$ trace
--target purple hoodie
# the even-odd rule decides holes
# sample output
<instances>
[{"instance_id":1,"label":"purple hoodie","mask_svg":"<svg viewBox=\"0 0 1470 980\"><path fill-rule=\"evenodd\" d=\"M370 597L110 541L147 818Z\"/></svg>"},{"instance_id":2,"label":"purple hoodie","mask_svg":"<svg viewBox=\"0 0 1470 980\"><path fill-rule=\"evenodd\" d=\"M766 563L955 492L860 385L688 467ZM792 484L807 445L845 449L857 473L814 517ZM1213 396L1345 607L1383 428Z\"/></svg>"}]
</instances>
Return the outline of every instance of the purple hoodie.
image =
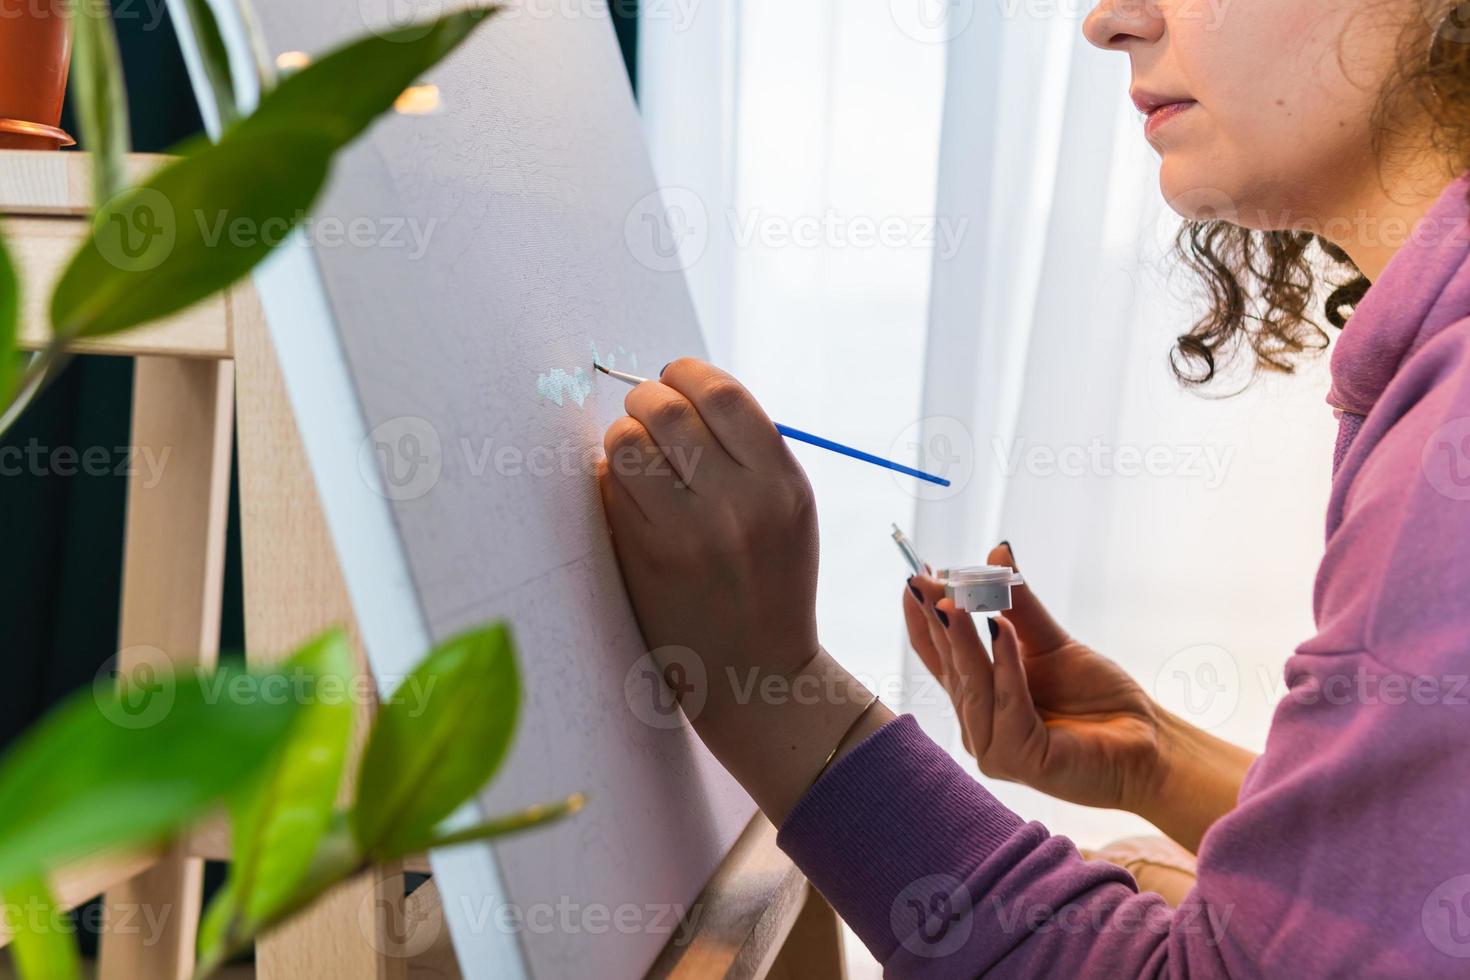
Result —
<instances>
[{"instance_id":1,"label":"purple hoodie","mask_svg":"<svg viewBox=\"0 0 1470 980\"><path fill-rule=\"evenodd\" d=\"M1298 647L1284 669L1289 692L1276 709L1266 750L1248 773L1236 808L1213 824L1199 850L1198 884L1178 910L1137 886L1121 867L1083 860L1071 842L1009 811L905 717L886 725L833 767L799 803L781 828L779 842L894 977L1177 978L1470 977L1470 349L1470 179L1468 175L1450 186L1359 305L1333 351L1331 403L1342 419L1325 545L1313 598L1317 634Z\"/></svg>"}]
</instances>

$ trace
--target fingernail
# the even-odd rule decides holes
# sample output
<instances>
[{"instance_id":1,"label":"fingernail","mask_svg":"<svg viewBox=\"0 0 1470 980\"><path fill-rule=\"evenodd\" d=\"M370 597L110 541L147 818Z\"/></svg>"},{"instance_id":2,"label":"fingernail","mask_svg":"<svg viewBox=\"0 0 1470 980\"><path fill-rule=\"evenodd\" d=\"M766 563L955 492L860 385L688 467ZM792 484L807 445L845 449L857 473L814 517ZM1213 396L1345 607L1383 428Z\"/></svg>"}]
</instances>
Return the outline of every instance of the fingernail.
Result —
<instances>
[{"instance_id":1,"label":"fingernail","mask_svg":"<svg viewBox=\"0 0 1470 980\"><path fill-rule=\"evenodd\" d=\"M995 619L988 617L986 621L990 635L993 641L998 639L1000 631Z\"/></svg>"},{"instance_id":2,"label":"fingernail","mask_svg":"<svg viewBox=\"0 0 1470 980\"><path fill-rule=\"evenodd\" d=\"M1013 547L1007 539L999 543L1004 546L1009 554L1014 568L1016 565L1016 560Z\"/></svg>"},{"instance_id":3,"label":"fingernail","mask_svg":"<svg viewBox=\"0 0 1470 980\"><path fill-rule=\"evenodd\" d=\"M924 601L924 597L923 594L919 588L913 584L913 576L910 576L907 582L908 586L918 602L922 605Z\"/></svg>"},{"instance_id":4,"label":"fingernail","mask_svg":"<svg viewBox=\"0 0 1470 980\"><path fill-rule=\"evenodd\" d=\"M660 378L670 365L671 367L672 361L664 365L660 370L659 376Z\"/></svg>"},{"instance_id":5,"label":"fingernail","mask_svg":"<svg viewBox=\"0 0 1470 980\"><path fill-rule=\"evenodd\" d=\"M943 610L936 607L935 612L942 625L947 629L949 627L950 623L949 617Z\"/></svg>"}]
</instances>

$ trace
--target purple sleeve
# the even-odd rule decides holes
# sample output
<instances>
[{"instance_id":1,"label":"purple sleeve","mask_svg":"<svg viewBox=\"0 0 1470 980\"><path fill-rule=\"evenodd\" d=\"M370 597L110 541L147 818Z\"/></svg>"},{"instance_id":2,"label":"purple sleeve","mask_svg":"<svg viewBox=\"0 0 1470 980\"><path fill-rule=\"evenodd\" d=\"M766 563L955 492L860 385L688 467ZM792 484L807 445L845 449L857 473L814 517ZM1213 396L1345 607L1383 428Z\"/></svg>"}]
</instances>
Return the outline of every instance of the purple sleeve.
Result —
<instances>
[{"instance_id":1,"label":"purple sleeve","mask_svg":"<svg viewBox=\"0 0 1470 980\"><path fill-rule=\"evenodd\" d=\"M891 722L848 754L801 800L780 829L779 843L894 977L1057 976L1118 978L1160 974L1172 911L1157 895L1138 895L1130 875L1116 865L1083 861L1069 839L1050 836L1039 823L1026 823L1000 803L920 730L911 715Z\"/></svg>"},{"instance_id":2,"label":"purple sleeve","mask_svg":"<svg viewBox=\"0 0 1470 980\"><path fill-rule=\"evenodd\" d=\"M1315 592L1318 633L1289 660L1267 747L1245 781L1238 806L1215 823L1202 842L1197 885L1177 911L1155 895L1139 894L1125 870L1082 859L1070 842L1012 814L905 717L884 727L836 764L799 803L781 828L779 842L894 977L1242 978L1411 977L1416 980L1470 976L1470 547L1470 327L1435 338L1401 371L1362 427L1333 487L1328 541Z\"/></svg>"}]
</instances>

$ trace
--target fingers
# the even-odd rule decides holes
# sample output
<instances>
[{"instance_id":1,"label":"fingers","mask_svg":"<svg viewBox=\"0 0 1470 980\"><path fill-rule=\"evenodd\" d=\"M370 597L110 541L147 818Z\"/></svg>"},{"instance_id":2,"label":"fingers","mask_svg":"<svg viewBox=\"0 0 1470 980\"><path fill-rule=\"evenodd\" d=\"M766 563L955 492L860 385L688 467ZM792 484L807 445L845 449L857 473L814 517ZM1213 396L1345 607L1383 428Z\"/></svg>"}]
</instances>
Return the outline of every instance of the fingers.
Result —
<instances>
[{"instance_id":1,"label":"fingers","mask_svg":"<svg viewBox=\"0 0 1470 980\"><path fill-rule=\"evenodd\" d=\"M959 721L965 750L973 754L971 739L958 701L956 675L948 636L936 610L936 602L943 597L943 587L927 576L913 576L908 581L909 592L904 601L905 616L912 644L929 671L939 682L952 703Z\"/></svg>"},{"instance_id":2,"label":"fingers","mask_svg":"<svg viewBox=\"0 0 1470 980\"><path fill-rule=\"evenodd\" d=\"M661 383L680 392L693 404L702 420L729 456L742 465L752 468L786 450L774 425L751 394L735 378L705 362L690 357L671 362L660 375Z\"/></svg>"},{"instance_id":3,"label":"fingers","mask_svg":"<svg viewBox=\"0 0 1470 980\"><path fill-rule=\"evenodd\" d=\"M948 635L952 676L952 696L966 732L970 750L978 758L989 749L992 739L993 686L994 682L992 664L977 631L975 620L969 612L957 609L952 599L944 598L937 603L936 610L944 613L949 625L943 631Z\"/></svg>"},{"instance_id":4,"label":"fingers","mask_svg":"<svg viewBox=\"0 0 1470 980\"><path fill-rule=\"evenodd\" d=\"M1067 632L1055 622L1027 585L1012 587L1012 608L1001 615L1014 626L1016 634L1028 653L1045 652L1063 644L1069 639ZM1003 542L990 551L988 563L994 565L1003 565L1016 569L1014 554L1008 542Z\"/></svg>"},{"instance_id":5,"label":"fingers","mask_svg":"<svg viewBox=\"0 0 1470 980\"><path fill-rule=\"evenodd\" d=\"M998 617L988 620L992 628L991 654L987 654L973 617L944 596L943 585L928 576L914 576L905 591L903 607L911 643L929 671L941 680L955 705L964 735L965 746L976 758L985 774L998 778L1025 780L1044 765L1049 734L1030 694L1017 627L1009 619ZM1034 598L1024 611L1029 627L1046 639L1066 636ZM992 552L991 564L1009 564L1014 559L1005 546Z\"/></svg>"},{"instance_id":6,"label":"fingers","mask_svg":"<svg viewBox=\"0 0 1470 980\"><path fill-rule=\"evenodd\" d=\"M735 465L703 420L694 405L678 390L656 381L635 386L626 396L625 408L629 415L641 423L681 481L697 492L702 482L706 486L718 471Z\"/></svg>"},{"instance_id":7,"label":"fingers","mask_svg":"<svg viewBox=\"0 0 1470 980\"><path fill-rule=\"evenodd\" d=\"M627 416L613 422L604 435L605 464L614 481L626 490L648 522L655 516L677 512L688 506L691 492L675 479L675 473L640 421Z\"/></svg>"},{"instance_id":8,"label":"fingers","mask_svg":"<svg viewBox=\"0 0 1470 980\"><path fill-rule=\"evenodd\" d=\"M992 643L994 660L994 700L990 758L982 761L982 767L987 762L995 768L997 775L1014 776L1039 771L1043 760L1047 739L1045 726L1033 703L1027 682L1016 631L1011 622L999 618L992 620L997 629Z\"/></svg>"},{"instance_id":9,"label":"fingers","mask_svg":"<svg viewBox=\"0 0 1470 980\"><path fill-rule=\"evenodd\" d=\"M598 483L609 525L615 534L620 528L626 529L645 526L649 523L643 512L625 486L612 474L607 458L597 462L597 473Z\"/></svg>"},{"instance_id":10,"label":"fingers","mask_svg":"<svg viewBox=\"0 0 1470 980\"><path fill-rule=\"evenodd\" d=\"M992 691L991 665L971 615L956 608L952 600L945 597L943 585L928 576L911 577L904 602L905 617L912 643L925 665L940 681L950 697L961 725L966 750L979 757L989 746L992 730L991 713Z\"/></svg>"},{"instance_id":11,"label":"fingers","mask_svg":"<svg viewBox=\"0 0 1470 980\"><path fill-rule=\"evenodd\" d=\"M940 661L940 670L935 672L950 694L954 696L954 683L956 676L951 654L948 626L952 621L947 610L939 610L937 604L944 596L944 587L937 581L927 576L915 576L910 580L916 590L922 613L922 626L927 630L930 642Z\"/></svg>"},{"instance_id":12,"label":"fingers","mask_svg":"<svg viewBox=\"0 0 1470 980\"><path fill-rule=\"evenodd\" d=\"M929 621L934 617L926 606L922 591L915 583L917 579L911 578L905 585L902 601L904 617L911 645L928 671L948 690L946 674L948 669L947 658L936 648Z\"/></svg>"}]
</instances>

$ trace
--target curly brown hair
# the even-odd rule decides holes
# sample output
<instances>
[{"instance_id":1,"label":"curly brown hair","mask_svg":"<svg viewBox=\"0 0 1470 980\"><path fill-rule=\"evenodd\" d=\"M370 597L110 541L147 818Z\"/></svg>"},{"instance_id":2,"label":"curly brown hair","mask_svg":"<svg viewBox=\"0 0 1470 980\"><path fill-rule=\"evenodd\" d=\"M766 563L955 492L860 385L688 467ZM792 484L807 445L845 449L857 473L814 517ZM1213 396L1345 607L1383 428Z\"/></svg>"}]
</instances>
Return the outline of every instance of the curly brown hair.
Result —
<instances>
[{"instance_id":1,"label":"curly brown hair","mask_svg":"<svg viewBox=\"0 0 1470 980\"><path fill-rule=\"evenodd\" d=\"M1301 230L1257 231L1220 220L1192 220L1183 223L1174 246L1179 261L1204 282L1208 312L1178 339L1170 360L1176 377L1186 385L1201 386L1214 381L1225 367L1248 350L1255 372L1292 373L1302 357L1326 349L1331 337L1318 317L1340 330L1371 284L1344 251L1314 232ZM1399 60L1373 116L1374 152L1380 158L1391 139L1404 136L1402 120L1414 120L1420 140L1418 150L1440 154L1461 170L1470 169L1470 0L1422 0L1426 9L1404 29ZM1430 146L1423 146L1422 129L1430 131ZM1325 304L1316 305L1325 290Z\"/></svg>"}]
</instances>

